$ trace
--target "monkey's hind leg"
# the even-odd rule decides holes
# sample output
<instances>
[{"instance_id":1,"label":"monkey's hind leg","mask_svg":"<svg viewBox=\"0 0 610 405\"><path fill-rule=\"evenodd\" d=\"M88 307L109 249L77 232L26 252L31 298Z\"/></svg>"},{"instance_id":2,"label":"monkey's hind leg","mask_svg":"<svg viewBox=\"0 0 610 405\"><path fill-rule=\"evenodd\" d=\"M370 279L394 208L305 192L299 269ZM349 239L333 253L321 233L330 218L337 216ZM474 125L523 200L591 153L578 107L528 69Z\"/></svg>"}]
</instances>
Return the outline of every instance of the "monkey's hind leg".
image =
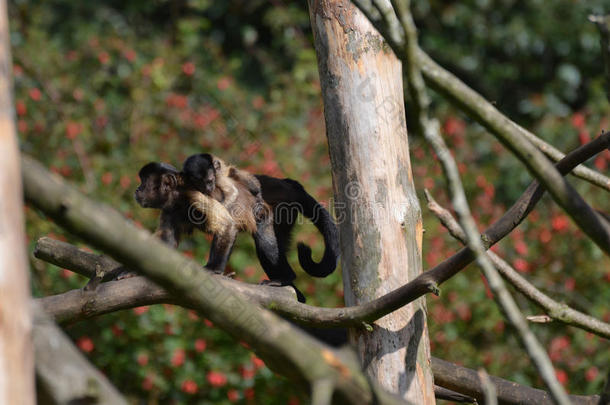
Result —
<instances>
[{"instance_id":1,"label":"monkey's hind leg","mask_svg":"<svg viewBox=\"0 0 610 405\"><path fill-rule=\"evenodd\" d=\"M262 282L261 284L273 286L290 286L294 288L298 301L305 303L305 296L294 286L293 281L297 277L287 260L285 253L280 250L273 227L272 220L267 220L258 224L257 231L253 236L255 243L257 255L262 266L269 279Z\"/></svg>"}]
</instances>

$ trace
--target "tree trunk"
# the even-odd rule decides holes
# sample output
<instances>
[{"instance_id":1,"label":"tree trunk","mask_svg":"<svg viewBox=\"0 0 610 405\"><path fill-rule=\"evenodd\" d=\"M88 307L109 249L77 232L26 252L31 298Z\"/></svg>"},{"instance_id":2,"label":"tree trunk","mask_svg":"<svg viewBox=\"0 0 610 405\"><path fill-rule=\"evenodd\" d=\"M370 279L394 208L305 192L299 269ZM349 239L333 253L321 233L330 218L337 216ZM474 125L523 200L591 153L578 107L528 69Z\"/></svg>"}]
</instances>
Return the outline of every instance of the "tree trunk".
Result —
<instances>
[{"instance_id":1,"label":"tree trunk","mask_svg":"<svg viewBox=\"0 0 610 405\"><path fill-rule=\"evenodd\" d=\"M370 301L395 289L421 274L421 248L422 232L421 213L412 178L404 111L401 64L378 33L349 0L309 0L310 14L318 60L325 110L325 118L331 158L335 198L335 211L340 230L343 275L346 305L355 305ZM362 329L350 331L351 341L356 344L360 359L368 374L389 390L417 404L434 404L434 398L424 298L374 322L372 333Z\"/></svg>"},{"instance_id":2,"label":"tree trunk","mask_svg":"<svg viewBox=\"0 0 610 405\"><path fill-rule=\"evenodd\" d=\"M12 67L9 44L9 33L5 0L0 0L0 373L0 404L34 404L34 386L33 359L31 339L31 324L27 257L25 251L25 237L21 180L19 164L19 153L16 140L12 96L12 83L10 75Z\"/></svg>"}]
</instances>

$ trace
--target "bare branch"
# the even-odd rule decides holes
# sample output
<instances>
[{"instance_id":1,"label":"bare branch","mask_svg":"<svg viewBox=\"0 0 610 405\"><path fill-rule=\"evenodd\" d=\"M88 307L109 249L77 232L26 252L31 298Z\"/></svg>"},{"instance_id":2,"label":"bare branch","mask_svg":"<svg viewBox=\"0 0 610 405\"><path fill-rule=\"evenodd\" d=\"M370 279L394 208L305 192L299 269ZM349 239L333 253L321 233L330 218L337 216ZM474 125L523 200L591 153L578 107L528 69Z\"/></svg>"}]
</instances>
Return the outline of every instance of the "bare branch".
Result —
<instances>
[{"instance_id":1,"label":"bare branch","mask_svg":"<svg viewBox=\"0 0 610 405\"><path fill-rule=\"evenodd\" d=\"M606 79L606 94L609 101L610 99L610 15L603 16L599 15L592 15L588 17L590 21L596 24L600 32L600 43L601 47L602 57L604 64Z\"/></svg>"},{"instance_id":2,"label":"bare branch","mask_svg":"<svg viewBox=\"0 0 610 405\"><path fill-rule=\"evenodd\" d=\"M478 375L482 385L485 396L485 405L497 405L498 403L497 395L495 387L491 381L489 376L486 371L482 367L478 371Z\"/></svg>"},{"instance_id":3,"label":"bare branch","mask_svg":"<svg viewBox=\"0 0 610 405\"><path fill-rule=\"evenodd\" d=\"M593 317L573 309L565 304L557 302L539 290L522 276L505 261L493 252L488 251L487 254L500 274L527 298L546 311L551 318L560 322L580 328L605 338L610 339L610 324L601 321ZM462 229L448 210L442 207L434 200L430 194L426 191L426 197L428 200L428 207L440 220L445 227L449 230L450 234L463 243L466 242L465 235ZM536 319L535 322L542 322Z\"/></svg>"},{"instance_id":4,"label":"bare branch","mask_svg":"<svg viewBox=\"0 0 610 405\"><path fill-rule=\"evenodd\" d=\"M190 308L197 306L186 298L181 299L175 298L165 290L144 277L132 277L118 281L105 282L92 290L79 289L60 294L39 299L46 311L59 323L69 323L124 309L160 303L178 304ZM34 251L35 257L56 265L79 273L87 277L95 277L95 268L99 267L107 274L124 268L110 257L87 252L71 244L44 237L39 239ZM249 284L230 279L221 275L211 274L219 283L245 296L262 307L270 309L277 305L297 300L293 287L276 287Z\"/></svg>"},{"instance_id":5,"label":"bare branch","mask_svg":"<svg viewBox=\"0 0 610 405\"><path fill-rule=\"evenodd\" d=\"M38 403L73 404L125 405L128 403L102 373L90 364L87 360L74 346L68 337L51 321L38 304L32 304L32 310L34 319L33 338L36 360L35 364L38 389Z\"/></svg>"},{"instance_id":6,"label":"bare branch","mask_svg":"<svg viewBox=\"0 0 610 405\"><path fill-rule=\"evenodd\" d=\"M435 383L441 386L475 398L483 404L485 399L484 392L484 388L481 384L477 371L448 362L437 358L432 358L432 367L435 378ZM529 387L494 376L490 376L490 380L496 388L498 401L502 405L519 405L524 404L551 405L555 404L548 392L542 390ZM596 395L588 396L569 395L569 399L573 405L599 405L600 397Z\"/></svg>"}]
</instances>

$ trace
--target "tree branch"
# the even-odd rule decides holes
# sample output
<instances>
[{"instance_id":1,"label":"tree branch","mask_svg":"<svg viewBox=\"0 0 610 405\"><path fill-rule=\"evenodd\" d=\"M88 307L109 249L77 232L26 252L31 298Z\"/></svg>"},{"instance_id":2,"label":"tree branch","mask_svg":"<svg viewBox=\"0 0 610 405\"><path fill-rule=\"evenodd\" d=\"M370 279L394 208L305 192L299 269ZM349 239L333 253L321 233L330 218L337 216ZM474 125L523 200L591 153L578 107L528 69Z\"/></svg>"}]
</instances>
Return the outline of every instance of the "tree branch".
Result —
<instances>
[{"instance_id":1,"label":"tree branch","mask_svg":"<svg viewBox=\"0 0 610 405\"><path fill-rule=\"evenodd\" d=\"M46 297L39 299L46 311L59 323L69 323L124 309L160 303L169 303L195 309L196 304L185 298L176 298L162 288L144 277L132 277L117 281L110 281L99 285L96 289L88 291L84 289L71 290L65 293ZM96 265L108 274L124 269L122 265L109 257L88 252L73 245L46 237L38 239L33 255L42 260L73 271L90 278L95 276ZM210 274L214 279L231 290L242 294L263 308L271 309L279 304L296 301L296 295L292 287L274 287L262 285L254 285L237 281L221 275Z\"/></svg>"},{"instance_id":2,"label":"tree branch","mask_svg":"<svg viewBox=\"0 0 610 405\"><path fill-rule=\"evenodd\" d=\"M488 251L487 254L500 274L527 298L543 309L551 318L560 322L580 328L605 338L610 339L610 324L601 321L593 317L573 309L565 304L560 303L554 300L539 290L523 277L504 260L493 252ZM465 235L462 229L449 211L438 204L426 189L425 193L428 203L428 207L448 230L452 236L464 243L465 243Z\"/></svg>"},{"instance_id":3,"label":"tree branch","mask_svg":"<svg viewBox=\"0 0 610 405\"><path fill-rule=\"evenodd\" d=\"M596 24L600 32L600 41L602 57L604 64L605 73L606 79L606 94L609 101L610 101L610 15L600 16L602 15L592 15L588 17L590 21Z\"/></svg>"},{"instance_id":4,"label":"tree branch","mask_svg":"<svg viewBox=\"0 0 610 405\"><path fill-rule=\"evenodd\" d=\"M484 388L480 381L477 371L464 367L436 358L432 358L432 367L435 378L435 383L441 386L472 397L483 404L485 397ZM529 387L494 376L489 376L491 381L496 388L498 401L500 405L519 405L523 404L552 405L555 403L548 392L542 390ZM573 405L600 405L599 401L600 397L596 395L588 396L569 395L568 397Z\"/></svg>"},{"instance_id":5,"label":"tree branch","mask_svg":"<svg viewBox=\"0 0 610 405\"><path fill-rule=\"evenodd\" d=\"M35 366L36 370L38 403L71 404L126 405L128 403L102 373L90 364L87 360L74 346L68 337L49 318L38 304L31 305L34 320L33 339L35 354Z\"/></svg>"}]
</instances>

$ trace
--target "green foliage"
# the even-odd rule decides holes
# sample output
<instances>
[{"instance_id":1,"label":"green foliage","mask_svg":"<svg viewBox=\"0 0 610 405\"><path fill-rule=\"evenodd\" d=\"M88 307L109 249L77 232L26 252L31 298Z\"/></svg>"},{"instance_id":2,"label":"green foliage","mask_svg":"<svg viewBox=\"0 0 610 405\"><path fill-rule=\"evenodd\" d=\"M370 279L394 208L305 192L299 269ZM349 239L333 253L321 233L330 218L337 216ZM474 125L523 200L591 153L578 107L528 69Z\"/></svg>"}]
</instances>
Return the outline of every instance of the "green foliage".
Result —
<instances>
[{"instance_id":1,"label":"green foliage","mask_svg":"<svg viewBox=\"0 0 610 405\"><path fill-rule=\"evenodd\" d=\"M10 8L16 107L21 148L93 197L111 205L140 226L153 230L159 213L139 208L133 200L138 168L149 161L160 160L179 166L187 155L208 150L252 172L298 179L318 200L331 204L331 178L316 62L305 2L215 1L210 0L103 2L37 1L14 0ZM602 6L604 2L479 0L461 2L415 1L423 47L516 119L562 150L570 150L609 126L596 31L584 16ZM84 352L135 403L227 403L296 404L300 399L289 384L260 363L248 350L192 312L168 306L155 306L112 314L71 326L66 330ZM545 199L528 220L495 249L541 289L577 308L610 321L609 261L573 225L550 200ZM540 388L540 380L499 313L474 265L442 286L442 297L429 299L429 328L434 355L472 367L485 366L490 373ZM460 164L469 200L481 229L499 217L525 188L530 179L523 166L486 133L439 98L433 113L443 121L443 131ZM597 393L610 357L605 341L573 328L550 324L532 326L547 346L564 384L574 393ZM427 188L445 204L440 168L420 139L410 139L416 189ZM33 289L37 296L54 294L85 285L82 276L33 260ZM424 269L435 265L460 247L424 209ZM340 271L318 281L300 273L297 282L311 304L332 307L343 304ZM243 281L258 282L263 275L250 237L240 236L229 264ZM47 235L79 242L31 209L25 209L30 250L38 237ZM180 245L185 254L205 262L210 240L200 233ZM311 244L318 258L324 245L312 224L300 225L295 239ZM580 181L573 181L594 207L607 208L607 196ZM593 160L594 166L608 174L608 152ZM517 295L525 314L539 314L539 310ZM299 268L293 248L289 259Z\"/></svg>"}]
</instances>

